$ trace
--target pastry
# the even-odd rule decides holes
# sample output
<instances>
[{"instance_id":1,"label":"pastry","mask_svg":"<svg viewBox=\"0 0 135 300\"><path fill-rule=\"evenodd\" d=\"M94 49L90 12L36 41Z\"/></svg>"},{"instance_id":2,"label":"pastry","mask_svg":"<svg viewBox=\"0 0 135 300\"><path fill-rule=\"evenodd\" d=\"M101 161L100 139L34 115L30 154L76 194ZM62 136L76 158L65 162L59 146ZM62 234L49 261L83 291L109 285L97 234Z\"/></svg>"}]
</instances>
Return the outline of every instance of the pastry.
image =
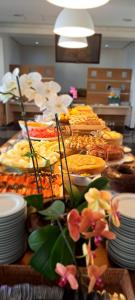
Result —
<instances>
[{"instance_id":1,"label":"pastry","mask_svg":"<svg viewBox=\"0 0 135 300\"><path fill-rule=\"evenodd\" d=\"M77 174L84 174L84 173L92 175L94 174L98 174L102 172L105 167L105 161L101 158L95 156L79 154L75 154L67 157L68 168L70 173ZM65 160L63 157L62 162L63 168L66 172L67 171L66 166Z\"/></svg>"},{"instance_id":2,"label":"pastry","mask_svg":"<svg viewBox=\"0 0 135 300\"><path fill-rule=\"evenodd\" d=\"M130 165L123 164L115 166L109 167L108 167L103 171L102 175L108 178L112 189L113 190L120 192L135 193L135 166L134 164Z\"/></svg>"},{"instance_id":3,"label":"pastry","mask_svg":"<svg viewBox=\"0 0 135 300\"><path fill-rule=\"evenodd\" d=\"M110 143L113 144L118 145L122 145L123 139L123 138L122 134L119 133L115 131L105 131L101 132L101 135L106 142L110 144Z\"/></svg>"},{"instance_id":4,"label":"pastry","mask_svg":"<svg viewBox=\"0 0 135 300\"><path fill-rule=\"evenodd\" d=\"M92 147L94 147L94 145L101 145L102 143L105 144L105 142L100 137L96 137L88 135L74 135L65 140L65 144L66 152L67 155L70 155L78 153L83 153L83 154L87 152L87 146Z\"/></svg>"},{"instance_id":5,"label":"pastry","mask_svg":"<svg viewBox=\"0 0 135 300\"><path fill-rule=\"evenodd\" d=\"M122 147L116 145L102 144L101 142L101 145L88 145L87 148L87 152L88 154L97 156L102 158L106 161L110 161L121 160L124 156L124 152Z\"/></svg>"}]
</instances>

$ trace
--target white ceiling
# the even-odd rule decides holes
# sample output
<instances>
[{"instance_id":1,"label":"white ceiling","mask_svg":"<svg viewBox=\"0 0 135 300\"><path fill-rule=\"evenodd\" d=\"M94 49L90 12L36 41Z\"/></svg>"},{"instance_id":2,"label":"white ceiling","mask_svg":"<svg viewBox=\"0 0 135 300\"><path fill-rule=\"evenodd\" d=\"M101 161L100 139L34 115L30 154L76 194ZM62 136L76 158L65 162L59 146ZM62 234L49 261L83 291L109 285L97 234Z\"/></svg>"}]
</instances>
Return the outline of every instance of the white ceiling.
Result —
<instances>
[{"instance_id":1,"label":"white ceiling","mask_svg":"<svg viewBox=\"0 0 135 300\"><path fill-rule=\"evenodd\" d=\"M61 10L61 8L48 3L46 0L0 0L0 23L7 23L42 24L50 24L50 25L54 24L55 19L58 14ZM98 8L89 10L93 18L95 26L118 26L135 27L135 0L111 0L108 4ZM132 19L132 22L127 22L123 21L123 18ZM15 17L14 14L19 14L23 16Z\"/></svg>"},{"instance_id":2,"label":"white ceiling","mask_svg":"<svg viewBox=\"0 0 135 300\"><path fill-rule=\"evenodd\" d=\"M18 41L21 45L34 45L35 41L39 41L40 46L50 45L54 45L53 28L54 23L57 16L61 10L61 8L48 3L46 0L0 0L0 33L4 33L8 34ZM96 28L98 32L103 34L103 38L102 47L108 44L110 48L123 48L127 46L129 42L135 41L135 0L111 0L108 4L98 8L89 10L94 22ZM132 20L127 22L123 19Z\"/></svg>"}]
</instances>

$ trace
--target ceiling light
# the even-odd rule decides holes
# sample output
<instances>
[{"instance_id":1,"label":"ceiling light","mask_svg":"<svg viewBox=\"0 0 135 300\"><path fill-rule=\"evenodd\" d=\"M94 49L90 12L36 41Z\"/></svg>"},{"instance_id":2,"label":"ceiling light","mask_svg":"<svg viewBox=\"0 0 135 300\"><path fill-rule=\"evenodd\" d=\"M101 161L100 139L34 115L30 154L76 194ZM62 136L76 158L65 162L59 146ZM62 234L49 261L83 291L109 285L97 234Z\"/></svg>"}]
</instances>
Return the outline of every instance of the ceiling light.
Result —
<instances>
[{"instance_id":1,"label":"ceiling light","mask_svg":"<svg viewBox=\"0 0 135 300\"><path fill-rule=\"evenodd\" d=\"M132 19L130 18L123 18L122 20L125 22L132 22Z\"/></svg>"},{"instance_id":2,"label":"ceiling light","mask_svg":"<svg viewBox=\"0 0 135 300\"><path fill-rule=\"evenodd\" d=\"M106 4L111 0L46 0L49 2L55 5L67 8L80 9L84 9L98 7Z\"/></svg>"},{"instance_id":3,"label":"ceiling light","mask_svg":"<svg viewBox=\"0 0 135 300\"><path fill-rule=\"evenodd\" d=\"M60 36L58 43L58 46L65 48L84 48L88 47L87 39L85 37L81 38L66 37Z\"/></svg>"},{"instance_id":4,"label":"ceiling light","mask_svg":"<svg viewBox=\"0 0 135 300\"><path fill-rule=\"evenodd\" d=\"M95 33L94 26L92 19L88 12L85 10L81 11L83 10L66 9L66 8L61 11L56 20L55 26L54 29L54 33L60 35L60 36L73 37L85 37L93 35Z\"/></svg>"},{"instance_id":5,"label":"ceiling light","mask_svg":"<svg viewBox=\"0 0 135 300\"><path fill-rule=\"evenodd\" d=\"M39 42L37 41L36 40L35 45L39 45Z\"/></svg>"},{"instance_id":6,"label":"ceiling light","mask_svg":"<svg viewBox=\"0 0 135 300\"><path fill-rule=\"evenodd\" d=\"M22 14L17 13L12 15L15 17L19 17L17 18L21 17L24 17L24 15Z\"/></svg>"}]
</instances>

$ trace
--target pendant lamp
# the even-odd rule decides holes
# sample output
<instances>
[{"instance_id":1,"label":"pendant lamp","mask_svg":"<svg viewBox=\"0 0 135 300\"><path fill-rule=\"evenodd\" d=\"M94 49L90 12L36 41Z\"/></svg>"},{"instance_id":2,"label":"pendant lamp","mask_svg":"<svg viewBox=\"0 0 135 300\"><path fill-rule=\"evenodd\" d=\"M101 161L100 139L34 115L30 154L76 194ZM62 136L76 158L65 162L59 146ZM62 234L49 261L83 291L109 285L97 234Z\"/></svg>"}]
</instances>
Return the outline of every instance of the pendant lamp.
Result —
<instances>
[{"instance_id":1,"label":"pendant lamp","mask_svg":"<svg viewBox=\"0 0 135 300\"><path fill-rule=\"evenodd\" d=\"M71 49L80 48L84 48L88 47L87 39L85 37L81 38L77 38L67 37L60 36L58 43L58 46L65 48L73 48Z\"/></svg>"},{"instance_id":2,"label":"pendant lamp","mask_svg":"<svg viewBox=\"0 0 135 300\"><path fill-rule=\"evenodd\" d=\"M61 36L70 37L84 37L91 36L95 33L94 26L92 19L88 11L84 10L80 10L70 9L64 8L60 13L57 18L55 24L54 29L54 33Z\"/></svg>"},{"instance_id":3,"label":"pendant lamp","mask_svg":"<svg viewBox=\"0 0 135 300\"><path fill-rule=\"evenodd\" d=\"M107 4L110 0L46 0L49 2L55 5L62 7L76 9L85 9L97 7Z\"/></svg>"}]
</instances>

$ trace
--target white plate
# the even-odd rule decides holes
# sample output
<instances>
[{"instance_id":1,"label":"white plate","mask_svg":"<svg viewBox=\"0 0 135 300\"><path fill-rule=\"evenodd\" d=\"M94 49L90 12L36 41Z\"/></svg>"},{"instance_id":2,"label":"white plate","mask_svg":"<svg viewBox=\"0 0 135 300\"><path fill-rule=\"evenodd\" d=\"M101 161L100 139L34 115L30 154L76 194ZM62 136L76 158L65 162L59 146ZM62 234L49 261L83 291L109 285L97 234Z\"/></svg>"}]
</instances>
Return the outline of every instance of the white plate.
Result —
<instances>
[{"instance_id":1,"label":"white plate","mask_svg":"<svg viewBox=\"0 0 135 300\"><path fill-rule=\"evenodd\" d=\"M135 264L131 263L130 267L129 264L126 262L121 262L118 260L116 259L118 258L114 258L113 254L110 250L108 251L110 259L117 265L123 268L126 268L130 270L135 270Z\"/></svg>"},{"instance_id":2,"label":"white plate","mask_svg":"<svg viewBox=\"0 0 135 300\"><path fill-rule=\"evenodd\" d=\"M0 218L7 216L5 217L12 215L21 210L24 208L25 202L23 197L17 194L11 193L1 193L0 196Z\"/></svg>"},{"instance_id":3,"label":"white plate","mask_svg":"<svg viewBox=\"0 0 135 300\"><path fill-rule=\"evenodd\" d=\"M72 184L79 186L87 186L94 180L101 177L101 174L98 174L86 176L75 174L70 173L70 176ZM64 175L65 180L69 181L68 180L68 176L69 175L65 174Z\"/></svg>"},{"instance_id":4,"label":"white plate","mask_svg":"<svg viewBox=\"0 0 135 300\"><path fill-rule=\"evenodd\" d=\"M3 225L7 224L8 225L16 220L16 223L20 218L24 217L22 218L26 218L27 214L27 204L25 200L24 202L24 208L23 208L18 212L17 212L12 215L2 217L2 219L0 216L0 227Z\"/></svg>"},{"instance_id":5,"label":"white plate","mask_svg":"<svg viewBox=\"0 0 135 300\"><path fill-rule=\"evenodd\" d=\"M129 153L127 154L125 154L123 160L124 163L130 163L134 161L134 157L133 154Z\"/></svg>"},{"instance_id":6,"label":"white plate","mask_svg":"<svg viewBox=\"0 0 135 300\"><path fill-rule=\"evenodd\" d=\"M126 154L132 152L132 149L130 147L124 146L123 147L124 154L125 152Z\"/></svg>"},{"instance_id":7,"label":"white plate","mask_svg":"<svg viewBox=\"0 0 135 300\"><path fill-rule=\"evenodd\" d=\"M107 166L120 165L124 163L129 163L134 161L134 157L131 153L127 153L126 155L125 153L123 158L119 160L111 161L107 162Z\"/></svg>"},{"instance_id":8,"label":"white plate","mask_svg":"<svg viewBox=\"0 0 135 300\"><path fill-rule=\"evenodd\" d=\"M126 216L124 217L131 218L133 220L135 220L135 194L133 193L122 193L113 198L119 200L119 209L118 209L121 215Z\"/></svg>"}]
</instances>

